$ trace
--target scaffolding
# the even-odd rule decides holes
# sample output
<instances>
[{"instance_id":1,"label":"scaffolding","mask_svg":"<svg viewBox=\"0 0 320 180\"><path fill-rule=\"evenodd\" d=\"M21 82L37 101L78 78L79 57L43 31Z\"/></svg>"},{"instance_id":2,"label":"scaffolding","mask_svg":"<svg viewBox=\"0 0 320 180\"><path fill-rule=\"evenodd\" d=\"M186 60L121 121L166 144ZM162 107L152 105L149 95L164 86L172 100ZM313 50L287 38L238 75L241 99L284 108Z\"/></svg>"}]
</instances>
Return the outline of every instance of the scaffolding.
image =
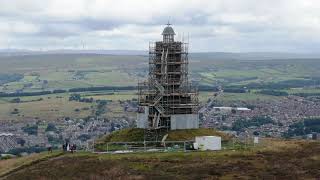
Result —
<instances>
[{"instance_id":1,"label":"scaffolding","mask_svg":"<svg viewBox=\"0 0 320 180\"><path fill-rule=\"evenodd\" d=\"M138 84L139 97L138 99L140 108L148 107L148 114L147 127L153 129L170 128L170 116L178 114L197 114L198 108L198 90L192 86L188 79L188 43L182 42L174 42L174 31L168 24L163 33L163 41L153 42L149 42L149 73L148 80ZM165 30L169 27L169 32Z\"/></svg>"}]
</instances>

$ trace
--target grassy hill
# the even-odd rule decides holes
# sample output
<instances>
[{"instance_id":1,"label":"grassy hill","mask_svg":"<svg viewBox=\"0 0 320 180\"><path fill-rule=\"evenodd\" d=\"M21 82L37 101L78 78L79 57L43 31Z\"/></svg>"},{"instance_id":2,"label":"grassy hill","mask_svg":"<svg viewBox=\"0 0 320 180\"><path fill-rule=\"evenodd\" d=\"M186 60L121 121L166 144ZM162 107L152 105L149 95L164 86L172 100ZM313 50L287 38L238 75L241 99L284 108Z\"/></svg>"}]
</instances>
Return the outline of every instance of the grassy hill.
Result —
<instances>
[{"instance_id":1,"label":"grassy hill","mask_svg":"<svg viewBox=\"0 0 320 180\"><path fill-rule=\"evenodd\" d=\"M225 134L212 129L201 128L197 129L177 130L172 130L168 132L152 132L152 138L148 137L147 133L144 129L135 128L125 129L114 132L99 139L95 144L95 150L99 151L118 150L123 150L124 147L118 144L110 144L110 142L141 142L134 145L137 147L143 145L143 140L150 141L161 141L164 136L168 134L165 140L166 142L171 141L190 141L194 140L196 136L218 136L222 137L222 142L228 142L231 138L231 136ZM145 140L145 136L147 137Z\"/></svg>"},{"instance_id":2,"label":"grassy hill","mask_svg":"<svg viewBox=\"0 0 320 180\"><path fill-rule=\"evenodd\" d=\"M221 136L223 140L229 140L230 138L231 137L223 133L217 131L213 129L200 128L198 129L178 130L173 130L163 134L168 134L168 136L165 141L183 141L192 140L197 136ZM144 141L144 136L145 132L144 129L134 128L128 128L130 129L125 129L117 131L114 132L100 139L98 142L102 143L111 142L125 142L140 141Z\"/></svg>"},{"instance_id":3,"label":"grassy hill","mask_svg":"<svg viewBox=\"0 0 320 180\"><path fill-rule=\"evenodd\" d=\"M14 158L3 160L0 159L0 179L4 176L13 172L17 171L26 167L32 166L32 165L41 162L39 161L44 161L54 157L57 157L63 154L60 152L56 152L48 154L47 152L42 152L44 153L35 153L27 156L16 158Z\"/></svg>"},{"instance_id":4,"label":"grassy hill","mask_svg":"<svg viewBox=\"0 0 320 180\"><path fill-rule=\"evenodd\" d=\"M19 168L13 167L10 172L4 176L0 174L0 178L16 180L23 179L126 179L316 179L320 177L320 154L320 142L294 141L286 141L269 139L265 147L259 147L243 151L235 151L229 150L186 153L181 152L163 153L145 153L123 154L94 154L83 152L72 154L64 154L50 158L43 158L43 155L39 155L38 159L34 157L33 161ZM0 164L5 164L8 160L2 160ZM16 165L23 162L21 160ZM0 166L0 171L4 166Z\"/></svg>"}]
</instances>

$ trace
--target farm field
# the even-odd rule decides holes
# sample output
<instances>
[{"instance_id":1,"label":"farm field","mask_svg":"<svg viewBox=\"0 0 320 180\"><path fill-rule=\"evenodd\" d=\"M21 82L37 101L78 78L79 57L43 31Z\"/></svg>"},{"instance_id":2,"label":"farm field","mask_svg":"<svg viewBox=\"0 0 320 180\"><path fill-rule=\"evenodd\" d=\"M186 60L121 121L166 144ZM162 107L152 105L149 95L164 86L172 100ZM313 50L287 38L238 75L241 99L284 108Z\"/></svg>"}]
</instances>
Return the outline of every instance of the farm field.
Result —
<instances>
[{"instance_id":1,"label":"farm field","mask_svg":"<svg viewBox=\"0 0 320 180\"><path fill-rule=\"evenodd\" d=\"M80 54L48 54L50 55L0 56L0 92L6 93L35 92L59 90L68 90L74 88L85 88L106 86L111 87L131 87L136 86L138 81L145 80L148 72L148 56L108 55ZM320 82L320 59L286 59L248 60L219 58L208 55L190 55L190 73L192 82L200 88L204 86L210 88L205 91L200 91L199 100L203 105L210 98L216 98L221 104L233 102L248 101L262 101L275 100L284 97L261 94L257 93L263 88L272 89L277 88L290 94L306 93L311 95L320 92L319 86ZM84 118L91 115L96 107L95 103L68 101L71 93L64 93L35 96L7 97L0 97L0 120L12 120L16 121L32 119L38 119L52 121L67 117ZM95 92L76 92L82 97L97 100L106 100L111 101L106 108L103 116L111 118L126 115L134 117L134 113L125 114L120 101L137 99L136 90L118 91L104 90ZM214 88L210 89L216 86L222 86L222 88L245 89L251 90L244 93L223 92L219 97L214 97ZM11 101L20 97L20 102L16 103Z\"/></svg>"},{"instance_id":2,"label":"farm field","mask_svg":"<svg viewBox=\"0 0 320 180\"><path fill-rule=\"evenodd\" d=\"M102 86L135 86L137 81L137 76L131 74L132 71L137 69L143 62L145 58L138 56L120 56L84 55L33 55L35 56L0 57L0 74L21 74L24 76L21 80L6 83L1 85L1 90L5 92L13 92L17 90L30 91L34 91L58 89L67 89L79 87Z\"/></svg>"},{"instance_id":3,"label":"farm field","mask_svg":"<svg viewBox=\"0 0 320 180\"><path fill-rule=\"evenodd\" d=\"M253 93L247 92L249 93L223 93L217 97L214 97L213 94L215 93L211 92L200 92L199 97L199 101L202 103L206 102L209 98L214 98L218 101L222 102L223 103L230 102L249 101L267 101L282 98L276 96L260 94L252 92Z\"/></svg>"},{"instance_id":4,"label":"farm field","mask_svg":"<svg viewBox=\"0 0 320 180\"><path fill-rule=\"evenodd\" d=\"M22 78L10 79L10 82L0 81L0 89L3 92L10 92L21 91L25 92L34 91L41 91L59 89L67 89L83 87L102 86L136 86L138 81L146 79L148 68L148 56L106 55L82 54L51 54L45 55L11 56L6 57L0 56L0 80L2 76L22 75ZM214 56L204 56L190 54L190 68L191 80L198 85L214 86L218 85L244 87L254 83L259 84L277 83L291 81L298 81L297 83L309 81L314 81L309 83L315 85L319 85L320 69L320 59L274 59L260 60L220 59Z\"/></svg>"},{"instance_id":5,"label":"farm field","mask_svg":"<svg viewBox=\"0 0 320 180\"><path fill-rule=\"evenodd\" d=\"M94 103L71 101L69 101L69 98L72 93L62 93L58 94L54 94L37 96L27 96L19 97L20 101L19 103L11 102L17 98L15 97L0 97L0 120L4 121L7 120L14 121L31 120L35 119L51 121L60 120L67 117L80 118L84 118L90 116L95 108L96 104ZM126 115L123 108L119 102L122 101L137 99L136 91L120 91L116 92L112 91L103 91L101 92L86 92L78 93L84 98L92 98L95 100L106 100L110 101L106 108L106 113L102 116L111 118L116 117L121 117ZM242 101L269 100L280 98L281 97L252 93L224 93L215 99L223 103ZM200 104L204 104L209 98L214 98L214 93L212 92L201 91L199 94L199 100ZM131 118L136 116L134 112L128 114ZM13 113L17 109L19 113L17 114Z\"/></svg>"},{"instance_id":6,"label":"farm field","mask_svg":"<svg viewBox=\"0 0 320 180\"><path fill-rule=\"evenodd\" d=\"M4 97L0 98L0 120L4 120L17 121L38 119L43 120L51 121L60 120L67 117L78 118L84 118L92 115L92 110L94 110L96 105L95 103L81 102L73 101L69 101L69 98L72 93L62 93L60 94L54 94L38 96L29 96L19 97L20 101L19 103L11 102L17 98L15 97ZM80 93L81 97L88 98L92 98L96 100L106 100L113 101L108 103L105 115L105 117L115 117L123 116L126 114L121 106L120 101L132 100L133 98L137 98L134 91L122 92L110 92L92 92ZM14 113L15 109L17 109L18 113Z\"/></svg>"}]
</instances>

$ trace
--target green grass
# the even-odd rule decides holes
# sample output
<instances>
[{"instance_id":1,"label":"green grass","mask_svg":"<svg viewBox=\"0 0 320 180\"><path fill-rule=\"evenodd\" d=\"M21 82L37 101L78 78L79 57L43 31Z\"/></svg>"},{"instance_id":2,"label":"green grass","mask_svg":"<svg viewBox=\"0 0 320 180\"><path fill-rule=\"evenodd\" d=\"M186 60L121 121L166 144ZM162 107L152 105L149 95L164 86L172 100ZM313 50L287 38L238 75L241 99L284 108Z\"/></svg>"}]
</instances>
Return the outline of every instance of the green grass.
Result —
<instances>
[{"instance_id":1,"label":"green grass","mask_svg":"<svg viewBox=\"0 0 320 180\"><path fill-rule=\"evenodd\" d=\"M256 101L254 100L266 101L270 100L279 99L279 97L275 96L260 94L256 93L253 91L250 93L221 93L218 97L214 97L214 92L200 92L199 95L199 100L201 103L205 103L209 98L211 99L215 99L224 103L224 102L228 102L247 101Z\"/></svg>"},{"instance_id":2,"label":"green grass","mask_svg":"<svg viewBox=\"0 0 320 180\"><path fill-rule=\"evenodd\" d=\"M111 90L111 92L103 94L103 93L94 94L94 93L85 94L84 97L89 98L97 99L102 100L110 100L115 101L119 100L123 101L128 100L137 99L138 96L135 91L131 91L113 92Z\"/></svg>"},{"instance_id":3,"label":"green grass","mask_svg":"<svg viewBox=\"0 0 320 180\"><path fill-rule=\"evenodd\" d=\"M91 114L91 110L76 112L73 110L78 109L87 108L95 104L77 102L68 100L71 93L63 93L59 94L54 94L38 96L28 96L20 97L22 103L11 103L10 101L16 97L6 97L0 98L0 120L22 120L25 118L36 118L50 120L55 120L58 118L68 117L81 118L87 117ZM137 113L133 112L125 112L121 106L118 101L124 101L128 100L137 99L136 91L121 91L117 92L109 91L102 91L100 92L88 92L78 93L83 97L88 98L92 98L96 100L112 100L113 102L108 104L107 114L103 115L109 118L115 118L124 116L129 116L135 118ZM242 101L264 100L268 101L274 99L278 99L282 97L278 97L260 94L254 93L223 93L215 99L224 103ZM213 92L200 92L199 99L201 103L205 103L209 98L213 98ZM10 113L16 108L20 111L19 115L14 115ZM41 97L42 101L38 101ZM56 98L57 96L63 98Z\"/></svg>"},{"instance_id":4,"label":"green grass","mask_svg":"<svg viewBox=\"0 0 320 180\"><path fill-rule=\"evenodd\" d=\"M217 132L216 130L203 128L198 128L200 129L177 130L172 130L168 132L168 136L166 140L167 141L187 141L192 140L197 136L221 136L223 140L230 140L230 136L227 135L223 133ZM140 142L144 141L145 130L144 129L134 128L130 128L121 130L112 133L101 138L98 142L102 143L113 142L129 142L140 141Z\"/></svg>"},{"instance_id":5,"label":"green grass","mask_svg":"<svg viewBox=\"0 0 320 180\"><path fill-rule=\"evenodd\" d=\"M223 133L217 131L213 129L200 128L198 129L194 129L178 130L174 130L169 132L166 140L169 141L184 141L195 140L193 139L197 136L218 136L222 137L223 140L226 141L230 140L231 137Z\"/></svg>"},{"instance_id":6,"label":"green grass","mask_svg":"<svg viewBox=\"0 0 320 180\"><path fill-rule=\"evenodd\" d=\"M17 97L0 97L0 120L11 120L18 121L23 120L27 118L36 118L50 121L54 121L65 117L80 118L84 118L91 115L92 111L91 110L95 108L95 103L88 103L72 101L69 101L69 97L71 93L61 93L57 94L53 94L37 96L27 96L19 97L22 103L12 103L10 102ZM102 91L98 92L88 92L78 93L83 97L88 98L92 98L96 100L112 100L113 102L108 103L106 113L102 114L102 117L113 119L115 118L119 118L124 116L132 118L135 118L136 116L135 112L125 112L122 106L119 101L123 101L130 100L137 97L136 92L134 91L122 91L118 92L108 91ZM15 108L19 109L19 114L10 114ZM80 109L80 112L75 112L75 109ZM39 99L43 99L40 102Z\"/></svg>"},{"instance_id":7,"label":"green grass","mask_svg":"<svg viewBox=\"0 0 320 180\"><path fill-rule=\"evenodd\" d=\"M72 101L69 101L69 93L64 93L62 94L55 94L39 96L29 96L19 98L24 102L18 103L11 103L10 100L14 98L0 98L0 120L10 120L19 121L23 120L27 118L33 118L31 119L37 118L50 121L55 121L58 119L66 117L83 118L89 116L92 112L89 110L85 111L84 109L79 112L75 112L75 108L76 109L90 108L91 104L89 103L84 103ZM15 108L19 110L19 114L10 114ZM56 98L56 96L63 97L61 98ZM41 97L42 101L38 101Z\"/></svg>"},{"instance_id":8,"label":"green grass","mask_svg":"<svg viewBox=\"0 0 320 180\"><path fill-rule=\"evenodd\" d=\"M42 86L42 82L37 79L50 81L44 90L53 89L66 89L76 87L105 86L131 86L137 84L138 79L146 79L146 77L137 76L137 74L145 74L147 70L147 57L141 56L121 56L99 55L76 55L44 55L16 57L0 57L0 71L3 73L19 73L25 76L21 81L8 83L8 91L14 91L22 88L26 83L31 83L34 85L23 90L30 91L41 90ZM201 78L200 85L206 85L223 84L224 86L229 85L239 85L244 86L249 83L258 82L276 82L288 80L298 79L302 77L319 77L320 62L316 59L310 59L270 60L263 61L257 60L222 60L211 58L210 56L199 59L190 59L190 72L193 77ZM74 79L80 70L84 74L83 79ZM248 80L245 78L256 78L258 79Z\"/></svg>"},{"instance_id":9,"label":"green grass","mask_svg":"<svg viewBox=\"0 0 320 180\"><path fill-rule=\"evenodd\" d=\"M31 165L40 161L43 161L53 157L56 157L61 155L63 154L59 151L55 151L52 153L43 152L41 153L28 155L28 156L17 158L13 158L6 160L0 160L0 178L5 175L10 173L11 172L16 171L23 168Z\"/></svg>"},{"instance_id":10,"label":"green grass","mask_svg":"<svg viewBox=\"0 0 320 180\"><path fill-rule=\"evenodd\" d=\"M101 139L100 141L104 143L109 142L128 142L139 141L143 141L144 139L144 129L132 128L127 128L129 129L125 129L117 131L116 131L102 138Z\"/></svg>"},{"instance_id":11,"label":"green grass","mask_svg":"<svg viewBox=\"0 0 320 180\"><path fill-rule=\"evenodd\" d=\"M34 82L38 77L39 76L25 75L24 74L24 78L20 81L27 82Z\"/></svg>"},{"instance_id":12,"label":"green grass","mask_svg":"<svg viewBox=\"0 0 320 180\"><path fill-rule=\"evenodd\" d=\"M288 90L285 91L288 92L289 94L302 93L320 93L320 89L318 88L319 89L311 88L292 88Z\"/></svg>"},{"instance_id":13,"label":"green grass","mask_svg":"<svg viewBox=\"0 0 320 180\"><path fill-rule=\"evenodd\" d=\"M119 154L93 154L85 152L81 152L73 154L65 154L59 157L36 162L24 167L11 172L6 178L9 179L45 179L53 177L57 179L102 179L106 177L118 179L261 179L265 178L270 179L293 179L296 177L303 179L314 179L320 176L319 166L320 160L318 152L320 147L318 142L271 140L266 141L265 148L260 147L247 150L231 150L213 151L197 152L143 153Z\"/></svg>"}]
</instances>

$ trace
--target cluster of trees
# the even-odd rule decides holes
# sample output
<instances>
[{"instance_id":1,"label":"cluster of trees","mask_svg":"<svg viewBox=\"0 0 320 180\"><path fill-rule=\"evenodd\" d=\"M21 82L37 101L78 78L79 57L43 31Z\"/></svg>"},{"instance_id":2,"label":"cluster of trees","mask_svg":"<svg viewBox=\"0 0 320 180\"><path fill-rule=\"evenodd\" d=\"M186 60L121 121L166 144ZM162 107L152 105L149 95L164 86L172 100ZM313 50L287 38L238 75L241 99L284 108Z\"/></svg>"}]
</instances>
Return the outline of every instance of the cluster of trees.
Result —
<instances>
[{"instance_id":1,"label":"cluster of trees","mask_svg":"<svg viewBox=\"0 0 320 180\"><path fill-rule=\"evenodd\" d=\"M69 101L75 101L82 102L91 103L95 100L92 98L82 98L80 94L71 94L69 98Z\"/></svg>"},{"instance_id":2,"label":"cluster of trees","mask_svg":"<svg viewBox=\"0 0 320 180\"><path fill-rule=\"evenodd\" d=\"M300 96L301 97L305 97L316 96L320 96L320 93L295 93L292 95Z\"/></svg>"},{"instance_id":3,"label":"cluster of trees","mask_svg":"<svg viewBox=\"0 0 320 180\"><path fill-rule=\"evenodd\" d=\"M106 111L106 106L108 102L107 100L98 100L96 101L97 103L97 109L95 113L96 116L99 116L105 113Z\"/></svg>"},{"instance_id":4,"label":"cluster of trees","mask_svg":"<svg viewBox=\"0 0 320 180\"><path fill-rule=\"evenodd\" d=\"M22 129L24 132L29 134L30 135L37 135L38 133L38 125L31 125L27 124L27 126L23 127L22 128Z\"/></svg>"},{"instance_id":5,"label":"cluster of trees","mask_svg":"<svg viewBox=\"0 0 320 180\"><path fill-rule=\"evenodd\" d=\"M98 116L104 114L106 111L106 105L108 104L108 100L97 100L95 101L97 104L97 108L95 112L95 115ZM84 102L90 103L94 102L94 99L92 98L82 98L80 94L71 94L69 98L69 101L73 101ZM76 112L80 111L79 109L75 109Z\"/></svg>"},{"instance_id":6,"label":"cluster of trees","mask_svg":"<svg viewBox=\"0 0 320 180\"><path fill-rule=\"evenodd\" d=\"M320 133L320 117L318 118L307 118L302 121L295 123L291 125L290 125L288 130L284 135L284 137L303 136L307 134L316 133Z\"/></svg>"},{"instance_id":7,"label":"cluster of trees","mask_svg":"<svg viewBox=\"0 0 320 180\"><path fill-rule=\"evenodd\" d=\"M289 94L287 92L283 91L274 90L270 90L266 89L268 90L262 90L258 92L261 94L269 95L276 96L288 96Z\"/></svg>"},{"instance_id":8,"label":"cluster of trees","mask_svg":"<svg viewBox=\"0 0 320 180\"><path fill-rule=\"evenodd\" d=\"M12 93L8 93L0 92L0 97L12 97L27 96L38 96L43 95L52 94L52 91L41 91L37 92L22 92Z\"/></svg>"},{"instance_id":9,"label":"cluster of trees","mask_svg":"<svg viewBox=\"0 0 320 180\"><path fill-rule=\"evenodd\" d=\"M233 93L246 93L248 90L242 87L233 87L229 86L231 87L224 87L223 90L224 92ZM198 90L201 91L208 91L212 92L211 91L215 92L219 91L219 88L215 86L211 86L202 85L198 86Z\"/></svg>"},{"instance_id":10,"label":"cluster of trees","mask_svg":"<svg viewBox=\"0 0 320 180\"><path fill-rule=\"evenodd\" d=\"M28 102L42 101L43 99L44 98L34 99L36 100L23 101L19 98L14 98L10 100L11 103L15 103Z\"/></svg>"},{"instance_id":11,"label":"cluster of trees","mask_svg":"<svg viewBox=\"0 0 320 180\"><path fill-rule=\"evenodd\" d=\"M263 83L251 83L245 86L248 88L251 89L282 89L297 88L301 87L312 86L315 84L320 84L320 79L318 78L315 78L311 79L303 79L289 80L277 82Z\"/></svg>"},{"instance_id":12,"label":"cluster of trees","mask_svg":"<svg viewBox=\"0 0 320 180\"><path fill-rule=\"evenodd\" d=\"M0 74L0 85L2 84L6 84L6 83L18 81L22 79L23 77L24 79L24 75L20 74Z\"/></svg>"},{"instance_id":13,"label":"cluster of trees","mask_svg":"<svg viewBox=\"0 0 320 180\"><path fill-rule=\"evenodd\" d=\"M70 92L77 92L96 91L100 91L111 90L115 91L122 90L135 90L138 88L135 86L127 86L119 87L105 86L103 87L96 87L78 88L74 88L67 90L63 90L59 89L51 91L47 91L29 92L22 92L10 93L0 92L0 97L12 97L29 96L38 96L43 95L54 94Z\"/></svg>"},{"instance_id":14,"label":"cluster of trees","mask_svg":"<svg viewBox=\"0 0 320 180\"><path fill-rule=\"evenodd\" d=\"M78 139L82 140L80 141L85 141L90 139L92 137L90 135L86 134L81 134L79 137L78 135Z\"/></svg>"},{"instance_id":15,"label":"cluster of trees","mask_svg":"<svg viewBox=\"0 0 320 180\"><path fill-rule=\"evenodd\" d=\"M79 88L75 88L69 89L69 92L78 92L95 91L99 91L112 90L116 91L117 90L135 90L138 88L135 86L126 86L118 87L108 86L105 86L101 87L93 87Z\"/></svg>"},{"instance_id":16,"label":"cluster of trees","mask_svg":"<svg viewBox=\"0 0 320 180\"><path fill-rule=\"evenodd\" d=\"M14 98L9 102L14 103L20 103L21 101L21 99L19 98Z\"/></svg>"},{"instance_id":17,"label":"cluster of trees","mask_svg":"<svg viewBox=\"0 0 320 180\"><path fill-rule=\"evenodd\" d=\"M223 91L227 93L245 93L248 91L246 89L242 88L224 88Z\"/></svg>"},{"instance_id":18,"label":"cluster of trees","mask_svg":"<svg viewBox=\"0 0 320 180\"><path fill-rule=\"evenodd\" d=\"M215 91L213 92L219 91L218 87L209 86L205 85L200 85L199 87L198 85L198 90L203 91Z\"/></svg>"},{"instance_id":19,"label":"cluster of trees","mask_svg":"<svg viewBox=\"0 0 320 180\"><path fill-rule=\"evenodd\" d=\"M58 130L55 125L56 124L50 123L49 122L45 131L47 132L50 131L57 132Z\"/></svg>"},{"instance_id":20,"label":"cluster of trees","mask_svg":"<svg viewBox=\"0 0 320 180\"><path fill-rule=\"evenodd\" d=\"M62 144L64 142L62 136L56 137L57 136L47 135L48 141L49 142L51 143L49 144Z\"/></svg>"},{"instance_id":21,"label":"cluster of trees","mask_svg":"<svg viewBox=\"0 0 320 180\"><path fill-rule=\"evenodd\" d=\"M271 117L267 116L258 116L250 119L240 119L235 121L232 126L232 130L237 131L242 131L246 128L253 126L260 127L261 125L268 124L272 123L273 124L275 123Z\"/></svg>"},{"instance_id":22,"label":"cluster of trees","mask_svg":"<svg viewBox=\"0 0 320 180\"><path fill-rule=\"evenodd\" d=\"M39 153L43 151L45 151L48 149L44 147L35 146L31 146L33 147L24 147L12 149L8 152L8 154L19 155L22 153Z\"/></svg>"},{"instance_id":23,"label":"cluster of trees","mask_svg":"<svg viewBox=\"0 0 320 180\"><path fill-rule=\"evenodd\" d=\"M12 114L19 114L19 109L15 108L11 113Z\"/></svg>"}]
</instances>

